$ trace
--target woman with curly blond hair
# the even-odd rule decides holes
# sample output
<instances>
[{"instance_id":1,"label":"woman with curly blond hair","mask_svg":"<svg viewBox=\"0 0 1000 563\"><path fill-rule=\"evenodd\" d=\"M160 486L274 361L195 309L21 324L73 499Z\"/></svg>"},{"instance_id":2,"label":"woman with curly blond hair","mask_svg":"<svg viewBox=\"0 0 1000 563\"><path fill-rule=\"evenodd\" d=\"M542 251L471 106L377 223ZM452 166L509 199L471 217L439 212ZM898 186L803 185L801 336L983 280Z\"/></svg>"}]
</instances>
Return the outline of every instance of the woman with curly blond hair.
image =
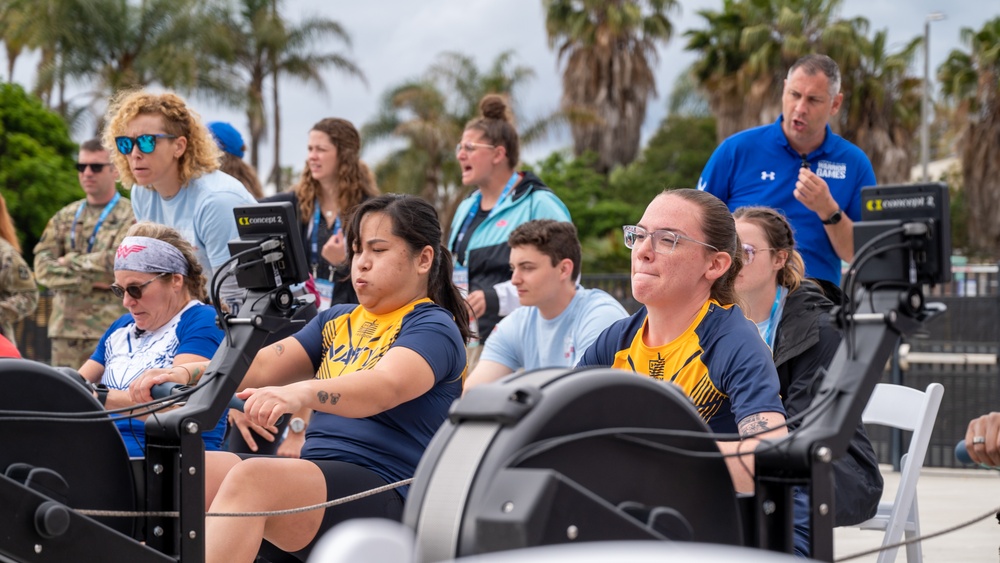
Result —
<instances>
[{"instance_id":1,"label":"woman with curly blond hair","mask_svg":"<svg viewBox=\"0 0 1000 563\"><path fill-rule=\"evenodd\" d=\"M307 161L299 180L291 190L265 199L264 201L289 201L296 207L302 228L302 234L316 287L321 299L320 310L324 310L333 304L356 303L357 299L350 281L350 266L346 261L343 226L349 224L351 214L358 205L379 193L374 177L367 166L360 159L360 135L352 123L341 118L325 118L315 124L309 132Z\"/></svg>"},{"instance_id":2,"label":"woman with curly blond hair","mask_svg":"<svg viewBox=\"0 0 1000 563\"><path fill-rule=\"evenodd\" d=\"M257 203L239 181L219 170L221 153L211 135L196 112L189 109L182 98L171 92L156 94L140 90L120 92L112 101L107 113L103 142L120 174L123 186L132 187L131 200L136 220L160 223L177 229L197 250L198 259L210 280L214 271L230 258L227 242L238 236L232 208ZM234 277L230 277L222 287L220 298L235 314L242 298Z\"/></svg>"}]
</instances>

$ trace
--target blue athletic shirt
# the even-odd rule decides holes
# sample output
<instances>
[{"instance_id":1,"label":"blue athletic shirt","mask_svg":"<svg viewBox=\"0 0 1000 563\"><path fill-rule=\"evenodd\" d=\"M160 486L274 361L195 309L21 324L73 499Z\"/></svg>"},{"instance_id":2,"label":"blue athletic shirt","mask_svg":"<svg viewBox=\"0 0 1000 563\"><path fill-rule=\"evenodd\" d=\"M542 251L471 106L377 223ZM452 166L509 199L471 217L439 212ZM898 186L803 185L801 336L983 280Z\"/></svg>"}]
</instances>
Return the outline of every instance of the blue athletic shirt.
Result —
<instances>
[{"instance_id":1,"label":"blue athletic shirt","mask_svg":"<svg viewBox=\"0 0 1000 563\"><path fill-rule=\"evenodd\" d=\"M584 354L578 366L603 366L626 370L676 384L691 398L695 408L715 433L737 433L737 423L750 415L766 412L785 413L779 394L779 382L770 351L760 337L754 324L734 305L725 307L711 299L704 306L688 329L673 341L663 346L648 347L641 340L646 328L647 313L645 306L632 316L612 324Z\"/></svg>"},{"instance_id":2,"label":"blue athletic shirt","mask_svg":"<svg viewBox=\"0 0 1000 563\"><path fill-rule=\"evenodd\" d=\"M344 461L369 469L390 483L412 477L419 461L431 438L445 420L449 407L461 394L461 378L466 366L465 346L452 314L424 297L389 314L375 315L358 305L335 305L319 314L294 336L307 352L320 379L334 378L344 374L373 368L391 347L401 346L418 353L433 369L435 385L421 396L383 412L366 418L349 418L317 411L311 419L301 453L303 459ZM405 499L406 487L397 489Z\"/></svg>"},{"instance_id":3,"label":"blue athletic shirt","mask_svg":"<svg viewBox=\"0 0 1000 563\"><path fill-rule=\"evenodd\" d=\"M212 359L222 341L223 333L216 325L216 315L213 307L191 300L183 310L157 330L137 332L132 314L126 313L111 325L101 338L91 359L104 366L101 382L110 389L127 390L130 383L147 369L172 367L176 354L192 354ZM132 457L145 456L145 420L133 419L119 419L115 421ZM226 428L225 414L215 428L202 434L207 450L220 450Z\"/></svg>"},{"instance_id":4,"label":"blue athletic shirt","mask_svg":"<svg viewBox=\"0 0 1000 563\"><path fill-rule=\"evenodd\" d=\"M775 123L743 131L728 138L714 151L699 179L698 189L711 193L723 201L732 212L741 206L760 205L782 210L792 225L797 245L806 265L806 275L839 284L841 277L841 262L828 238L821 218L796 199L793 194L803 159L789 144L781 126L783 117L779 117ZM864 187L877 185L870 160L859 148L832 132L828 124L823 144L807 156L811 170L826 181L833 197L844 212L853 222L861 219L860 191Z\"/></svg>"}]
</instances>

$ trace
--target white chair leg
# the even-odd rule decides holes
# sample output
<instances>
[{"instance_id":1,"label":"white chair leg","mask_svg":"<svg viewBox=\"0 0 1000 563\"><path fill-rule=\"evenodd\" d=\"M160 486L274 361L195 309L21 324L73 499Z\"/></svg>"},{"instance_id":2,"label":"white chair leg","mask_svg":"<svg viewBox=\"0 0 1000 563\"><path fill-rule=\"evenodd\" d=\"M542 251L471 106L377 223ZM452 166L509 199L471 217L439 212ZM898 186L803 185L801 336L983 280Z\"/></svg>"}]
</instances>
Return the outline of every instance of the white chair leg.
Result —
<instances>
[{"instance_id":1,"label":"white chair leg","mask_svg":"<svg viewBox=\"0 0 1000 563\"><path fill-rule=\"evenodd\" d=\"M920 536L919 512L917 496L914 496L908 517L909 522L912 522L913 531L908 531L905 535L907 540L915 538ZM906 546L906 555L908 563L922 563L922 553L921 542L914 542Z\"/></svg>"}]
</instances>

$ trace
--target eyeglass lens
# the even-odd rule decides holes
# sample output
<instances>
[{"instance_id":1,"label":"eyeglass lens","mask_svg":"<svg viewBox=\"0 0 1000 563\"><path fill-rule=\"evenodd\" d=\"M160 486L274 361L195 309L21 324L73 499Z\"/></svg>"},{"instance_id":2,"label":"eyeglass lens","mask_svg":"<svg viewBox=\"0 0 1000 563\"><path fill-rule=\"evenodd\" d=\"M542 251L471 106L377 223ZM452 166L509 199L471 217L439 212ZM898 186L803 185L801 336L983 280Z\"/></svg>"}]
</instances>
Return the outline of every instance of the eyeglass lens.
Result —
<instances>
[{"instance_id":1,"label":"eyeglass lens","mask_svg":"<svg viewBox=\"0 0 1000 563\"><path fill-rule=\"evenodd\" d=\"M103 171L104 167L110 165L107 163L76 163L75 168L81 173L85 172L88 166L95 174L99 174Z\"/></svg>"},{"instance_id":2,"label":"eyeglass lens","mask_svg":"<svg viewBox=\"0 0 1000 563\"><path fill-rule=\"evenodd\" d=\"M138 146L140 152L147 154L151 154L156 149L156 140L161 137L168 138L174 138L174 135L158 134L144 134L136 137L120 136L115 138L116 145L120 153L124 155L128 155L133 151L134 146Z\"/></svg>"},{"instance_id":3,"label":"eyeglass lens","mask_svg":"<svg viewBox=\"0 0 1000 563\"><path fill-rule=\"evenodd\" d=\"M143 283L130 285L123 287L117 284L112 284L110 288L113 294L118 298L123 298L126 293L135 300L141 299L145 288L155 280L163 276L168 275L167 273L162 273Z\"/></svg>"}]
</instances>

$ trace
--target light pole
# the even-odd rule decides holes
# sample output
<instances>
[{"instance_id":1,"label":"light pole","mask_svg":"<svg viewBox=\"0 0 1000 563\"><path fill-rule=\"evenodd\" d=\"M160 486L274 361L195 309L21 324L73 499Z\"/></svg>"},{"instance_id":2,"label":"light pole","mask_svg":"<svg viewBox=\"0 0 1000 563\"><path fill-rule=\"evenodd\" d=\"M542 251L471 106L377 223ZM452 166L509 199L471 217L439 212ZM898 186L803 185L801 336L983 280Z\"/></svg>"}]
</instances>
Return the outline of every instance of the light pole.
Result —
<instances>
[{"instance_id":1,"label":"light pole","mask_svg":"<svg viewBox=\"0 0 1000 563\"><path fill-rule=\"evenodd\" d=\"M932 12L925 17L924 43L924 72L923 93L921 105L921 151L922 177L924 182L929 182L929 173L928 169L929 159L929 106L931 99L930 66L929 62L930 48L930 26L931 22L945 19L945 14L938 12Z\"/></svg>"}]
</instances>

